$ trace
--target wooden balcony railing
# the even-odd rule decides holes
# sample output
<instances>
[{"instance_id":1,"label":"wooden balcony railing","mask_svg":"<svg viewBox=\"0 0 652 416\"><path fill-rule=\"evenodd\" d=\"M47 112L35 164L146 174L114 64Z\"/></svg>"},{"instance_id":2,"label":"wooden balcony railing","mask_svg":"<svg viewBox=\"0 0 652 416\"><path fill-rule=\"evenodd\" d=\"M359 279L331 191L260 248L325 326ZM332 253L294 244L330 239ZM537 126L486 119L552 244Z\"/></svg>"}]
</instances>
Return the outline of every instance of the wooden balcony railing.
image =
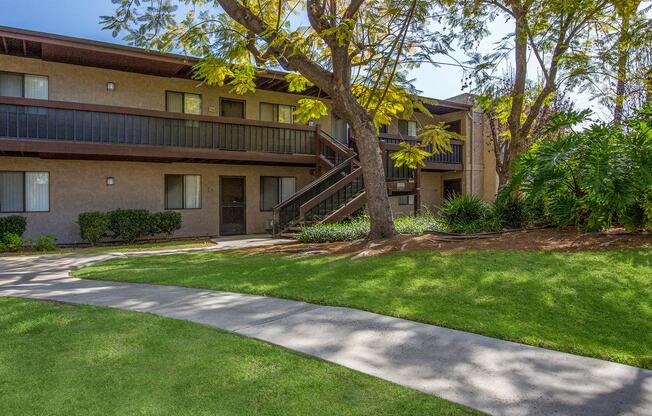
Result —
<instances>
[{"instance_id":1,"label":"wooden balcony railing","mask_svg":"<svg viewBox=\"0 0 652 416\"><path fill-rule=\"evenodd\" d=\"M210 116L191 115L123 107L7 97L0 97L0 138L17 139L21 141L23 151L28 140L46 142L51 146L66 143L66 151L81 154L96 151L84 145L123 145L121 152L128 155L170 157L178 156L189 159L199 159L204 158L277 162L290 161L296 163L306 164L310 162L309 155L321 157L331 166L339 165L348 155L345 147L334 140L317 140L323 133L317 127ZM388 155L397 149L401 141L416 141L413 137L385 134L380 134L386 154L385 173L390 180L400 180L413 177L413 172L406 168L395 168ZM461 142L452 142L452 152L433 155L427 159L426 169L447 170L458 170L462 168L463 147ZM135 145L140 148L137 152L124 148ZM158 151L154 152L143 146L157 146ZM96 153L108 152L106 147ZM35 142L32 148L39 149L39 145ZM120 146L110 146L114 149Z\"/></svg>"},{"instance_id":2,"label":"wooden balcony railing","mask_svg":"<svg viewBox=\"0 0 652 416\"><path fill-rule=\"evenodd\" d=\"M263 122L254 120L192 115L118 107L6 97L0 97L0 137L7 138L75 142L90 144L147 145L231 151L285 154L315 154L315 128L309 126Z\"/></svg>"},{"instance_id":3,"label":"wooden balcony railing","mask_svg":"<svg viewBox=\"0 0 652 416\"><path fill-rule=\"evenodd\" d=\"M425 168L438 169L446 169L448 168L456 170L461 169L463 162L463 142L455 140L451 142L452 151L437 154L427 157L425 161L426 165ZM406 141L412 144L416 143L418 141L412 136L405 136L381 133L379 138L386 143L386 149L389 151L394 150L398 150L398 146L401 142ZM432 147L428 146L425 150L432 153Z\"/></svg>"}]
</instances>

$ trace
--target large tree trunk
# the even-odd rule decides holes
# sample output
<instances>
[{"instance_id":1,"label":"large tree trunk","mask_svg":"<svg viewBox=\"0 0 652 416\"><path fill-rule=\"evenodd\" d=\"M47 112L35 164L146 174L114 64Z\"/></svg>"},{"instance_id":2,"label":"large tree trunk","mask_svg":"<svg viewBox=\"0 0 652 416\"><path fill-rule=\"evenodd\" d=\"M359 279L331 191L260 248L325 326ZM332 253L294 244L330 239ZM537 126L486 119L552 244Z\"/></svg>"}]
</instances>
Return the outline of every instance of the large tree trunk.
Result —
<instances>
[{"instance_id":1,"label":"large tree trunk","mask_svg":"<svg viewBox=\"0 0 652 416\"><path fill-rule=\"evenodd\" d=\"M377 239L390 238L396 234L393 222L390 203L387 189L383 158L375 128L370 120L356 120L350 125L357 145L362 168L367 201L368 211L371 221L371 228L368 239L372 240Z\"/></svg>"}]
</instances>

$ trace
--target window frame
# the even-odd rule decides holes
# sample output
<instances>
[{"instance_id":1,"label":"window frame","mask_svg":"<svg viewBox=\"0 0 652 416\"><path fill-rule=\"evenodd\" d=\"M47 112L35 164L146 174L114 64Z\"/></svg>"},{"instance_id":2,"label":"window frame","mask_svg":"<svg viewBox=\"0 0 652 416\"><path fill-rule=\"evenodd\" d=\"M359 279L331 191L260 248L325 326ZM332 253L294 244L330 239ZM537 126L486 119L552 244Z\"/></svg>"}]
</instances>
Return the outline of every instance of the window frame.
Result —
<instances>
[{"instance_id":1,"label":"window frame","mask_svg":"<svg viewBox=\"0 0 652 416\"><path fill-rule=\"evenodd\" d=\"M416 137L418 134L418 124L416 120L398 119L397 124L398 133L403 136L412 137ZM400 128L400 126L401 122L405 122L407 127L407 133L401 133ZM415 134L410 136L409 132L410 128L410 123L414 123L414 130Z\"/></svg>"},{"instance_id":2,"label":"window frame","mask_svg":"<svg viewBox=\"0 0 652 416\"><path fill-rule=\"evenodd\" d=\"M167 210L177 211L184 210L197 210L202 209L203 201L203 180L201 174L164 174L164 196L163 194L164 202L164 209ZM168 203L167 192L168 194L167 185L167 178L173 176L182 176L182 208L169 208ZM188 176L195 176L199 177L199 207L187 208L186 205L186 188L185 177Z\"/></svg>"},{"instance_id":3,"label":"window frame","mask_svg":"<svg viewBox=\"0 0 652 416\"><path fill-rule=\"evenodd\" d=\"M401 206L413 206L414 204L415 198L414 200L415 196L414 194L409 194L405 195L400 195L398 201L398 205ZM403 202L401 198L402 198L405 197L407 198L407 202ZM412 197L412 202L410 202L410 197Z\"/></svg>"},{"instance_id":4,"label":"window frame","mask_svg":"<svg viewBox=\"0 0 652 416\"><path fill-rule=\"evenodd\" d=\"M218 105L219 103L218 113L220 117L240 119L241 118L235 117L223 116L222 113L223 106L223 102L226 101L242 103L243 107L243 114L241 119L246 119L247 110L246 101L247 100L240 99L236 99L225 97L219 97Z\"/></svg>"},{"instance_id":5,"label":"window frame","mask_svg":"<svg viewBox=\"0 0 652 416\"><path fill-rule=\"evenodd\" d=\"M51 180L50 182L51 175L51 171L31 171L33 170L25 171L0 170L0 174L7 172L14 173L22 173L23 179L23 194L22 203L23 209L20 211L3 211L0 205L0 214L14 214L23 213L27 214L40 213L47 213L51 212L51 195L50 188ZM26 211L27 205L27 195L26 188L27 184L26 179L26 173L47 173L48 177L48 210L30 211Z\"/></svg>"},{"instance_id":6,"label":"window frame","mask_svg":"<svg viewBox=\"0 0 652 416\"><path fill-rule=\"evenodd\" d=\"M204 114L203 105L203 95L200 93L190 92L171 90L165 90L165 111L175 114L180 114L192 116L198 116ZM198 114L186 113L185 98L186 94L189 94L199 96L200 102L200 113ZM182 108L182 113L174 112L170 111L168 105L168 94L171 93L181 94L182 98L181 104Z\"/></svg>"},{"instance_id":7,"label":"window frame","mask_svg":"<svg viewBox=\"0 0 652 416\"><path fill-rule=\"evenodd\" d=\"M25 73L12 71L8 71L0 70L0 73L10 74L15 75L19 75L21 78L21 96L16 98L25 98L25 76L43 77L47 79L47 96L48 98L44 100L49 100L50 94L50 90L49 75L38 74L34 73ZM34 98L29 98L32 99Z\"/></svg>"},{"instance_id":8,"label":"window frame","mask_svg":"<svg viewBox=\"0 0 652 416\"><path fill-rule=\"evenodd\" d=\"M277 176L279 175L261 175L260 178L260 198L259 196L260 202L260 212L273 212L273 207L270 209L264 209L264 178L276 178L277 182L277 189L276 189L278 200L277 205L285 201L280 201L280 197L283 191L280 188L282 181L279 179L286 178L294 178L294 193L298 192L297 191L297 176L287 175Z\"/></svg>"},{"instance_id":9,"label":"window frame","mask_svg":"<svg viewBox=\"0 0 652 416\"><path fill-rule=\"evenodd\" d=\"M276 107L276 111L277 119L270 122L282 124L297 124L295 120L294 112L296 111L296 106L294 105L278 103L266 102L259 102L259 115L258 120L263 121L261 118L262 114L262 105L270 105ZM291 108L291 122L288 123L279 121L277 116L281 113L278 110L279 106L283 106Z\"/></svg>"}]
</instances>

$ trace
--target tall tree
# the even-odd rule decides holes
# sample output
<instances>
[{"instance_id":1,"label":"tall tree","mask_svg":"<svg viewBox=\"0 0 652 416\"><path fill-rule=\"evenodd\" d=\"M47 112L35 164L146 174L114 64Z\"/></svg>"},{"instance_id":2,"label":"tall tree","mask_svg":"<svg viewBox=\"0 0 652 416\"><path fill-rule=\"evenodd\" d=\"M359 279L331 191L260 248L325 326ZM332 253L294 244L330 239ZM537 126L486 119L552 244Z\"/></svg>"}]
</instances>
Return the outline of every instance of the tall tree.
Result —
<instances>
[{"instance_id":1,"label":"tall tree","mask_svg":"<svg viewBox=\"0 0 652 416\"><path fill-rule=\"evenodd\" d=\"M493 82L477 95L476 100L477 107L482 111L487 121L489 144L494 153L496 172L502 185L509 180L511 166L506 163L507 149L511 142L508 122L512 106L512 100L511 91L513 87L514 78L512 72L506 72L500 81ZM573 111L573 104L563 90L558 90L554 95L550 95L542 107L534 121L530 134L524 140L523 146L528 149L534 138L543 136L551 119L563 113L567 113ZM541 83L529 82L526 86L524 105L524 116L529 115L532 105L542 89Z\"/></svg>"},{"instance_id":2,"label":"tall tree","mask_svg":"<svg viewBox=\"0 0 652 416\"><path fill-rule=\"evenodd\" d=\"M441 0L447 11L446 18L452 31L458 33L461 48L469 52L474 69L470 76L476 83L476 89L483 91L493 84L505 82L501 77L496 77L495 73L503 68L506 61L513 70L513 78L509 88L506 124L507 128L503 159L503 171L499 172L501 186L511 177L511 166L521 152L525 150L542 111L562 84L575 80L579 73L585 73L588 62L587 44L588 28L602 18L607 0ZM496 19L502 19L513 28L512 32L503 38L489 54L477 53L478 42L486 36L488 23ZM540 88L528 90L528 84L533 78L528 63L530 57L536 64L536 71L541 80Z\"/></svg>"},{"instance_id":3,"label":"tall tree","mask_svg":"<svg viewBox=\"0 0 652 416\"><path fill-rule=\"evenodd\" d=\"M117 36L122 30L128 32L126 39L137 45L167 50L181 50L203 59L194 72L197 79L211 85L231 85L235 93L254 92L254 79L258 68L281 68L291 72L288 77L291 91L300 92L313 84L330 97L334 112L348 123L356 142L362 167L371 224L370 238L385 238L395 235L377 131L378 127L400 117L410 117L415 108L425 111L406 77L407 71L417 65L411 56L426 50L430 52L445 49L436 33L432 32L428 23L433 4L428 0L310 0L304 1L288 0L178 0L188 10L183 13L171 1L111 0L118 5L114 15L101 17L103 25ZM300 121L320 118L328 113L322 100L305 98L300 100L296 113ZM444 140L440 134L430 140Z\"/></svg>"},{"instance_id":4,"label":"tall tree","mask_svg":"<svg viewBox=\"0 0 652 416\"><path fill-rule=\"evenodd\" d=\"M615 124L621 124L624 118L633 115L636 109L640 109L646 101L651 100L650 94L652 82L652 20L649 15L650 6L645 7L645 2L641 0L610 0L609 10L603 21L596 25L592 41L593 69L586 77L586 83L603 105L611 111Z\"/></svg>"}]
</instances>

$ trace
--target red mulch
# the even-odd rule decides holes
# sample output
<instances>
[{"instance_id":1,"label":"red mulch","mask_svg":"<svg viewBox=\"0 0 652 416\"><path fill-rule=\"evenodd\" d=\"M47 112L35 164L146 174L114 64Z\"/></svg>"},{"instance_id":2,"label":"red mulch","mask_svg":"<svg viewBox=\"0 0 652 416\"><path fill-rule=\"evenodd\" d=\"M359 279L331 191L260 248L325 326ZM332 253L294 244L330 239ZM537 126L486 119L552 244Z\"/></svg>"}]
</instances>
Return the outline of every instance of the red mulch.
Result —
<instances>
[{"instance_id":1,"label":"red mulch","mask_svg":"<svg viewBox=\"0 0 652 416\"><path fill-rule=\"evenodd\" d=\"M378 241L360 241L316 244L297 244L264 247L248 250L248 252L262 252L293 253L297 254L306 253L322 254L335 253L361 255L374 255L394 251L402 251L418 249L431 249L440 251L475 250L541 250L571 252L579 251L607 250L639 247L643 248L652 247L652 233L629 233L622 229L614 229L601 233L584 233L572 228L544 228L546 229L522 230L477 238L460 240L455 237L451 237L434 234L428 234L416 236L401 235L390 239Z\"/></svg>"}]
</instances>

